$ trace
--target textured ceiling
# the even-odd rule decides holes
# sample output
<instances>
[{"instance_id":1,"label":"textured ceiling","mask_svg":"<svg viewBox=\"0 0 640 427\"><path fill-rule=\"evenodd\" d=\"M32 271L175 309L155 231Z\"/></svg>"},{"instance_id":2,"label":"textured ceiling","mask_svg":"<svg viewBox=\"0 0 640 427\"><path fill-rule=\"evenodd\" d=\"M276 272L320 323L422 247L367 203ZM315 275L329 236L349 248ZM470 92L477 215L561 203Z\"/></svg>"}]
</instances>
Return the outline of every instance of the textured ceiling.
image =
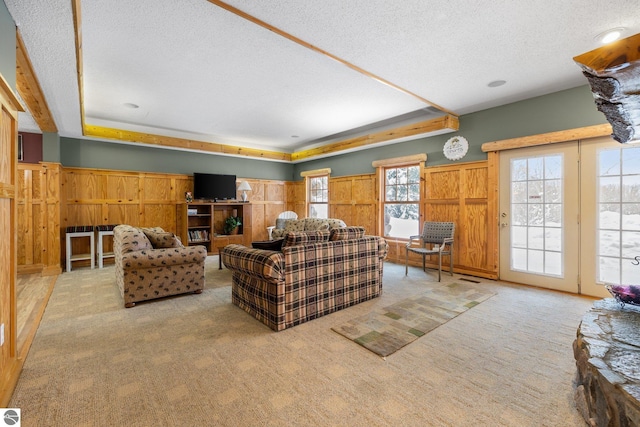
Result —
<instances>
[{"instance_id":1,"label":"textured ceiling","mask_svg":"<svg viewBox=\"0 0 640 427\"><path fill-rule=\"evenodd\" d=\"M562 1L540 0L535 2L446 0L340 0L306 1L296 0L226 1L230 5L360 69L364 74L205 0L114 0L81 2L83 101L86 124L182 138L287 152L298 151L385 124L387 127L435 117L432 104L459 115L585 84L586 80L572 58L598 46L595 36L611 27L626 27L626 36L640 32L640 17L637 0L587 1ZM61 136L82 137L81 108L78 87L71 0L4 0L19 29ZM506 85L490 89L488 82L505 79ZM136 110L126 106L127 102L140 105ZM371 74L392 84L383 84Z\"/></svg>"}]
</instances>

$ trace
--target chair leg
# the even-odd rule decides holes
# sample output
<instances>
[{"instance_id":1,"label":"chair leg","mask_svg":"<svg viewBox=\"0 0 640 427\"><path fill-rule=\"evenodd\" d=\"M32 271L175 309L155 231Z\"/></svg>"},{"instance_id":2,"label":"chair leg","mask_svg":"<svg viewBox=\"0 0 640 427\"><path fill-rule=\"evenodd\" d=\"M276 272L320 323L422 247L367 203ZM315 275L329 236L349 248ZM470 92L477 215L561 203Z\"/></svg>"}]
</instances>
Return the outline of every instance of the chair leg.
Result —
<instances>
[{"instance_id":1,"label":"chair leg","mask_svg":"<svg viewBox=\"0 0 640 427\"><path fill-rule=\"evenodd\" d=\"M405 276L409 275L408 274L408 252L409 252L407 248L405 248Z\"/></svg>"},{"instance_id":2,"label":"chair leg","mask_svg":"<svg viewBox=\"0 0 640 427\"><path fill-rule=\"evenodd\" d=\"M453 276L453 244L450 248L450 255L449 253L450 259L450 275Z\"/></svg>"},{"instance_id":3,"label":"chair leg","mask_svg":"<svg viewBox=\"0 0 640 427\"><path fill-rule=\"evenodd\" d=\"M438 279L439 283L441 280L441 276L442 260L442 255L440 254L438 254Z\"/></svg>"}]
</instances>

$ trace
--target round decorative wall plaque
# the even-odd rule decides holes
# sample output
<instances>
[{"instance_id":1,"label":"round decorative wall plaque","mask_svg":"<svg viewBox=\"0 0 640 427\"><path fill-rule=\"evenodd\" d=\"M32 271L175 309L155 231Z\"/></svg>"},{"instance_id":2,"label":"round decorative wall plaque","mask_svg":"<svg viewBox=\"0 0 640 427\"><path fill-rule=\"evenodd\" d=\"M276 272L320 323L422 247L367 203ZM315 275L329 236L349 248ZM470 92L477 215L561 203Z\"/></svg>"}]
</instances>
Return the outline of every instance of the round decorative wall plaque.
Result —
<instances>
[{"instance_id":1,"label":"round decorative wall plaque","mask_svg":"<svg viewBox=\"0 0 640 427\"><path fill-rule=\"evenodd\" d=\"M460 136L455 136L446 141L443 150L443 152L446 158L450 160L459 160L463 158L466 154L468 150L468 141L464 137Z\"/></svg>"}]
</instances>

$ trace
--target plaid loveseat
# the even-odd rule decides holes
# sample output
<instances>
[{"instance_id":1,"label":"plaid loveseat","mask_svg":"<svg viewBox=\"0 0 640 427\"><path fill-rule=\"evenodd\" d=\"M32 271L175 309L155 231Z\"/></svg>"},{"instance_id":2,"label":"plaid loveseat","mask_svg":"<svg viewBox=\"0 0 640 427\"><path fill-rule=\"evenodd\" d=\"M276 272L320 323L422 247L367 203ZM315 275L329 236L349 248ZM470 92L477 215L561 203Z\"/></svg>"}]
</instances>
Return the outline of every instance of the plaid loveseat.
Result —
<instances>
[{"instance_id":1,"label":"plaid loveseat","mask_svg":"<svg viewBox=\"0 0 640 427\"><path fill-rule=\"evenodd\" d=\"M276 251L250 248L237 244L225 246L221 254L224 265L232 271L232 302L274 330L279 331L379 296L382 289L383 261L387 255L388 245L384 238L376 236L365 236L363 227L345 227L329 231L289 232L285 237L281 251Z\"/></svg>"},{"instance_id":2,"label":"plaid loveseat","mask_svg":"<svg viewBox=\"0 0 640 427\"><path fill-rule=\"evenodd\" d=\"M194 246L184 247L178 238L172 233L164 232L163 228L139 228L128 225L119 225L114 228L114 249L116 280L126 307L132 307L138 302L167 296L193 292L201 293L204 287L205 278L204 273L204 265L207 254L205 246Z\"/></svg>"}]
</instances>

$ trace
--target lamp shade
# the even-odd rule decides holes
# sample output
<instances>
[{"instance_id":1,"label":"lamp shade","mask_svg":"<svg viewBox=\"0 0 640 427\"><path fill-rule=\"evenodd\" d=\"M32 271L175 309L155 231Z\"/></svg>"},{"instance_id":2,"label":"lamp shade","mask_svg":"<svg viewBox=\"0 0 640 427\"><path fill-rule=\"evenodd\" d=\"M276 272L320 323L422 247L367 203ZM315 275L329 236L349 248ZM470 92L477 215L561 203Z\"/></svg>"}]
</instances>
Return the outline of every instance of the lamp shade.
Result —
<instances>
[{"instance_id":1,"label":"lamp shade","mask_svg":"<svg viewBox=\"0 0 640 427\"><path fill-rule=\"evenodd\" d=\"M251 188L248 182L246 181L242 181L239 186L237 190L240 191L251 191Z\"/></svg>"}]
</instances>

